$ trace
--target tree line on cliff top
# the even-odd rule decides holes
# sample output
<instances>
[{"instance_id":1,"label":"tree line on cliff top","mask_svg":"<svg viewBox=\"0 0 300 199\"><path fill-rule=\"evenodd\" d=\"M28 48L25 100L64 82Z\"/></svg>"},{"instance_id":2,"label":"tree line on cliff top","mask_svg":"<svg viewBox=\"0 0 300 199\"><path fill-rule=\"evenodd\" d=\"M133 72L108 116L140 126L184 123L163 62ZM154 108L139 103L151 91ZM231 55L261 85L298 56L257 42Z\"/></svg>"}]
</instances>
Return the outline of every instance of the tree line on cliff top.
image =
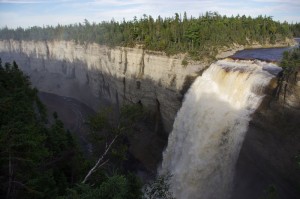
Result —
<instances>
[{"instance_id":1,"label":"tree line on cliff top","mask_svg":"<svg viewBox=\"0 0 300 199\"><path fill-rule=\"evenodd\" d=\"M90 43L94 42L100 44L112 46L123 46L132 47L136 45L140 45L149 50L163 51L168 54L187 53L194 59L199 59L203 57L211 57L216 54L217 48L225 46L229 46L234 43L243 45L255 42L262 44L269 43L273 44L292 37L291 26L286 22L282 23L272 20L272 17L260 16L255 18L243 16L231 16L233 17L222 16L215 12L208 12L198 17L188 17L186 13L182 16L177 13L172 17L163 18L159 16L155 19L149 15L144 15L138 20L136 16L132 21L124 21L120 22L113 20L109 22L91 23L87 20L79 24L37 27L10 29L6 27L0 30L0 39L31 40L73 40L79 43Z\"/></svg>"}]
</instances>

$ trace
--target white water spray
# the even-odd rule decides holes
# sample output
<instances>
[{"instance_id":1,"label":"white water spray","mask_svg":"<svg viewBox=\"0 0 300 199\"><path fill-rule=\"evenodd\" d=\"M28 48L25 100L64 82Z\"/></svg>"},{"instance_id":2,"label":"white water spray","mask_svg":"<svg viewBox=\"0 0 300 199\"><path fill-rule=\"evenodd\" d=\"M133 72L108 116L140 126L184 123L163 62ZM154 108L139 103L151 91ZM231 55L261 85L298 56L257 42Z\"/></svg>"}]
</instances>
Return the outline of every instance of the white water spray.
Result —
<instances>
[{"instance_id":1,"label":"white water spray","mask_svg":"<svg viewBox=\"0 0 300 199\"><path fill-rule=\"evenodd\" d=\"M270 73L280 71L280 68L273 64L257 61L237 61L226 59L217 62L213 64L204 72L202 76L197 78L185 96L183 104L177 115L174 123L173 130L169 137L167 148L163 155L162 172L168 172L172 175L171 186L171 190L177 199L226 199L230 197L231 188L233 177L235 164L247 129L251 114L257 109L263 99L265 90L274 76Z\"/></svg>"}]
</instances>

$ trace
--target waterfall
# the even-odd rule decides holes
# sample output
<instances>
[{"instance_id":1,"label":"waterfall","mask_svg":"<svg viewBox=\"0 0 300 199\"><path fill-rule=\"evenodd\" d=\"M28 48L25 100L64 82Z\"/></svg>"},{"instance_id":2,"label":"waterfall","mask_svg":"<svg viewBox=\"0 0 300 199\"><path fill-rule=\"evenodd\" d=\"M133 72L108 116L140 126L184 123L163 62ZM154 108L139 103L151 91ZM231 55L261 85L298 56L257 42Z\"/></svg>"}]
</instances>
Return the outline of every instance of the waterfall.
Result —
<instances>
[{"instance_id":1,"label":"waterfall","mask_svg":"<svg viewBox=\"0 0 300 199\"><path fill-rule=\"evenodd\" d=\"M171 182L171 190L177 199L226 199L230 197L235 166L248 125L251 115L259 106L264 96L265 91L270 82L281 69L274 64L258 61L247 61L224 59L212 64L201 76L197 78L188 91L181 108L177 114L173 127L173 130L169 137L168 145L163 155L163 160L161 173L168 172L172 175Z\"/></svg>"}]
</instances>

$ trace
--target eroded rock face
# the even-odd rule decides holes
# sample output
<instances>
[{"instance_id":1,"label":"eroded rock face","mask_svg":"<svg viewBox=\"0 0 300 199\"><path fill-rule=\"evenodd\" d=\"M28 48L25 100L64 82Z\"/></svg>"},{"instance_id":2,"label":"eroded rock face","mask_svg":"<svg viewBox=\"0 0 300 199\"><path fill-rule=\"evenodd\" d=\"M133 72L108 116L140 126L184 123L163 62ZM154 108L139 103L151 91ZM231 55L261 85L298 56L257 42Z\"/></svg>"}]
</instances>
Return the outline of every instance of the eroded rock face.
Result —
<instances>
[{"instance_id":1,"label":"eroded rock face","mask_svg":"<svg viewBox=\"0 0 300 199\"><path fill-rule=\"evenodd\" d=\"M80 45L70 41L24 41L6 40L0 42L0 56L3 62L15 60L22 70L26 72L30 77L32 82L39 90L64 96L72 97L81 101L96 109L102 104L114 104L119 105L127 101L136 103L139 102L151 110L159 110L166 131L170 132L177 110L180 108L183 95L182 89L187 85L192 76L196 76L198 72L205 68L205 64L197 63L190 64L185 67L181 64L184 57L179 55L170 57L158 52L145 51L144 49L120 47L112 48L95 44Z\"/></svg>"},{"instance_id":2,"label":"eroded rock face","mask_svg":"<svg viewBox=\"0 0 300 199\"><path fill-rule=\"evenodd\" d=\"M300 140L300 77L299 72L291 76L288 83L283 81L278 97L274 97L276 90L273 90L273 93L270 92L263 105L253 116L248 129L240 154L236 167L235 186L233 193L232 199L245 198L243 199L262 198L267 198L274 194L283 199L299 198L300 190L299 191L300 173L299 166Z\"/></svg>"},{"instance_id":3,"label":"eroded rock face","mask_svg":"<svg viewBox=\"0 0 300 199\"><path fill-rule=\"evenodd\" d=\"M300 109L300 70L298 70L298 71L290 75L288 82L284 82L282 90L282 94L280 100L283 103L291 109L296 109L294 110Z\"/></svg>"}]
</instances>

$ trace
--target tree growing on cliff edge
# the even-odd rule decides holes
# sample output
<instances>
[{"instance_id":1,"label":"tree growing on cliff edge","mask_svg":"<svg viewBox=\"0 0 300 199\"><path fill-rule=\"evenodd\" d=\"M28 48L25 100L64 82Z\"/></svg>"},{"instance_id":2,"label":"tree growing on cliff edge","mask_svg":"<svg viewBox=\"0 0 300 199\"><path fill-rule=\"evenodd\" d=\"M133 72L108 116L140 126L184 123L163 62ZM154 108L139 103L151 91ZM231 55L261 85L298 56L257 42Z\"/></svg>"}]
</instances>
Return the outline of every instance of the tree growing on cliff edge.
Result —
<instances>
[{"instance_id":1,"label":"tree growing on cliff edge","mask_svg":"<svg viewBox=\"0 0 300 199\"><path fill-rule=\"evenodd\" d=\"M279 80L279 85L277 93L277 97L279 97L280 93L283 93L283 101L285 101L287 89L291 87L294 87L297 82L297 77L300 70L300 47L297 48L290 51L286 51L283 53L283 57L279 65L283 68L283 72L282 76Z\"/></svg>"},{"instance_id":2,"label":"tree growing on cliff edge","mask_svg":"<svg viewBox=\"0 0 300 199\"><path fill-rule=\"evenodd\" d=\"M283 53L283 57L280 63L280 65L283 69L286 77L288 80L292 75L295 80L295 75L297 75L297 74L300 69L300 47L299 47L290 51L286 51Z\"/></svg>"},{"instance_id":3,"label":"tree growing on cliff edge","mask_svg":"<svg viewBox=\"0 0 300 199\"><path fill-rule=\"evenodd\" d=\"M300 23L294 23L296 24L292 24L291 23L290 28L292 32L294 37L300 37Z\"/></svg>"}]
</instances>

